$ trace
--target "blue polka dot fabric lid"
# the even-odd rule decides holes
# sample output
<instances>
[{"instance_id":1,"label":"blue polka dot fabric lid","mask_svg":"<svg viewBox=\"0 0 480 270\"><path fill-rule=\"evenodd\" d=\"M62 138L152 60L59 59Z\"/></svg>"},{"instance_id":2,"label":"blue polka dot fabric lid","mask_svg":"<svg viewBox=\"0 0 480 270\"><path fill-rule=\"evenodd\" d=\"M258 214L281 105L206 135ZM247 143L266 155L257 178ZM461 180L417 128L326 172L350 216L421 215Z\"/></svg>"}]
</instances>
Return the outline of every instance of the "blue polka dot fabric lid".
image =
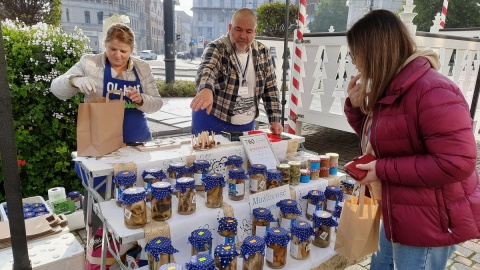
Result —
<instances>
[{"instance_id":1,"label":"blue polka dot fabric lid","mask_svg":"<svg viewBox=\"0 0 480 270\"><path fill-rule=\"evenodd\" d=\"M194 172L195 171L202 171L203 173L207 173L210 166L210 162L206 160L195 160L193 163Z\"/></svg>"},{"instance_id":2,"label":"blue polka dot fabric lid","mask_svg":"<svg viewBox=\"0 0 480 270\"><path fill-rule=\"evenodd\" d=\"M222 267L226 267L239 255L236 248L235 244L221 244L216 247L214 251L214 255L220 259L220 263Z\"/></svg>"},{"instance_id":3,"label":"blue polka dot fabric lid","mask_svg":"<svg viewBox=\"0 0 480 270\"><path fill-rule=\"evenodd\" d=\"M210 255L204 254L198 254L200 255L195 255L191 257L190 262L186 264L188 270L215 270L215 265L214 260Z\"/></svg>"},{"instance_id":4,"label":"blue polka dot fabric lid","mask_svg":"<svg viewBox=\"0 0 480 270\"><path fill-rule=\"evenodd\" d=\"M259 252L263 255L265 254L265 243L264 239L258 236L246 236L241 246L241 253L244 259L246 259L251 255L256 253Z\"/></svg>"},{"instance_id":5,"label":"blue polka dot fabric lid","mask_svg":"<svg viewBox=\"0 0 480 270\"><path fill-rule=\"evenodd\" d=\"M247 175L245 173L244 169L240 168L230 168L229 171L229 179L247 179Z\"/></svg>"},{"instance_id":6,"label":"blue polka dot fabric lid","mask_svg":"<svg viewBox=\"0 0 480 270\"><path fill-rule=\"evenodd\" d=\"M36 213L32 212L24 212L24 219L28 219L31 218L36 217Z\"/></svg>"},{"instance_id":7,"label":"blue polka dot fabric lid","mask_svg":"<svg viewBox=\"0 0 480 270\"><path fill-rule=\"evenodd\" d=\"M266 165L260 164L252 164L250 170L248 172L249 175L258 174L265 174L267 170L267 169Z\"/></svg>"},{"instance_id":8,"label":"blue polka dot fabric lid","mask_svg":"<svg viewBox=\"0 0 480 270\"><path fill-rule=\"evenodd\" d=\"M182 162L176 162L178 163L173 163L169 164L169 168L168 166L167 172L175 172L177 177L177 178L181 177L185 174L187 169L186 168L186 164Z\"/></svg>"},{"instance_id":9,"label":"blue polka dot fabric lid","mask_svg":"<svg viewBox=\"0 0 480 270\"><path fill-rule=\"evenodd\" d=\"M266 245L274 244L278 244L282 246L287 246L289 241L290 241L290 238L286 230L280 227L271 227L267 232L265 236L265 241Z\"/></svg>"},{"instance_id":10,"label":"blue polka dot fabric lid","mask_svg":"<svg viewBox=\"0 0 480 270\"><path fill-rule=\"evenodd\" d=\"M301 198L306 199L310 199L315 206L321 202L325 202L326 200L325 196L323 192L319 190L310 190L307 195L306 195Z\"/></svg>"},{"instance_id":11,"label":"blue polka dot fabric lid","mask_svg":"<svg viewBox=\"0 0 480 270\"><path fill-rule=\"evenodd\" d=\"M233 217L224 217L219 220L219 225L217 231L218 232L220 232L224 230L229 231L236 232L238 223L236 219Z\"/></svg>"},{"instance_id":12,"label":"blue polka dot fabric lid","mask_svg":"<svg viewBox=\"0 0 480 270\"><path fill-rule=\"evenodd\" d=\"M165 179L167 178L166 175L162 169L158 168L148 168L144 170L142 174L142 178L147 179Z\"/></svg>"},{"instance_id":13,"label":"blue polka dot fabric lid","mask_svg":"<svg viewBox=\"0 0 480 270\"><path fill-rule=\"evenodd\" d=\"M191 244L198 250L210 249L212 246L212 233L207 229L196 229L198 230L194 230L188 238L189 243ZM207 247L204 246L207 245Z\"/></svg>"},{"instance_id":14,"label":"blue polka dot fabric lid","mask_svg":"<svg viewBox=\"0 0 480 270\"><path fill-rule=\"evenodd\" d=\"M144 188L142 187L134 187L126 189L122 192L123 205L130 205L132 204L146 199L146 192Z\"/></svg>"},{"instance_id":15,"label":"blue polka dot fabric lid","mask_svg":"<svg viewBox=\"0 0 480 270\"><path fill-rule=\"evenodd\" d=\"M228 157L226 162L225 163L226 166L231 165L233 165L235 167L241 167L243 163L243 158L241 156L233 155Z\"/></svg>"},{"instance_id":16,"label":"blue polka dot fabric lid","mask_svg":"<svg viewBox=\"0 0 480 270\"><path fill-rule=\"evenodd\" d=\"M155 182L157 183L153 183L151 187L152 196L157 199L162 199L166 197L172 193L172 188L170 183L166 182Z\"/></svg>"},{"instance_id":17,"label":"blue polka dot fabric lid","mask_svg":"<svg viewBox=\"0 0 480 270\"><path fill-rule=\"evenodd\" d=\"M145 247L145 251L151 254L154 258L156 262L158 262L160 258L159 254L171 254L179 252L173 247L170 239L165 237L157 237L148 242L146 246Z\"/></svg>"},{"instance_id":18,"label":"blue polka dot fabric lid","mask_svg":"<svg viewBox=\"0 0 480 270\"><path fill-rule=\"evenodd\" d=\"M315 211L313 217L313 223L315 228L317 228L323 225L330 227L334 227L338 225L337 223L333 218L332 214L326 211Z\"/></svg>"},{"instance_id":19,"label":"blue polka dot fabric lid","mask_svg":"<svg viewBox=\"0 0 480 270\"><path fill-rule=\"evenodd\" d=\"M165 264L160 267L159 270L182 270L184 269L182 265L174 263L167 263L169 264Z\"/></svg>"},{"instance_id":20,"label":"blue polka dot fabric lid","mask_svg":"<svg viewBox=\"0 0 480 270\"><path fill-rule=\"evenodd\" d=\"M224 187L225 185L225 180L223 175L219 173L208 173L202 180L205 185L205 191L207 191L217 186L221 186Z\"/></svg>"},{"instance_id":21,"label":"blue polka dot fabric lid","mask_svg":"<svg viewBox=\"0 0 480 270\"><path fill-rule=\"evenodd\" d=\"M29 207L23 207L23 211L24 213L33 212L33 209L35 208Z\"/></svg>"},{"instance_id":22,"label":"blue polka dot fabric lid","mask_svg":"<svg viewBox=\"0 0 480 270\"><path fill-rule=\"evenodd\" d=\"M340 217L342 210L343 206L343 202L339 202L337 206L336 204L334 211L333 216L337 218L341 218Z\"/></svg>"},{"instance_id":23,"label":"blue polka dot fabric lid","mask_svg":"<svg viewBox=\"0 0 480 270\"><path fill-rule=\"evenodd\" d=\"M70 199L74 199L80 196L80 192L78 191L72 191L68 193L68 196Z\"/></svg>"},{"instance_id":24,"label":"blue polka dot fabric lid","mask_svg":"<svg viewBox=\"0 0 480 270\"><path fill-rule=\"evenodd\" d=\"M195 189L195 179L191 177L182 177L176 180L175 188L180 190L182 194L186 192L188 188L189 189Z\"/></svg>"},{"instance_id":25,"label":"blue polka dot fabric lid","mask_svg":"<svg viewBox=\"0 0 480 270\"><path fill-rule=\"evenodd\" d=\"M325 197L336 196L339 202L343 200L343 192L341 188L337 186L327 186L324 193Z\"/></svg>"},{"instance_id":26,"label":"blue polka dot fabric lid","mask_svg":"<svg viewBox=\"0 0 480 270\"><path fill-rule=\"evenodd\" d=\"M276 206L278 206L283 214L293 213L294 214L300 215L301 213L297 206L297 202L295 200L287 199L283 199L276 203Z\"/></svg>"},{"instance_id":27,"label":"blue polka dot fabric lid","mask_svg":"<svg viewBox=\"0 0 480 270\"><path fill-rule=\"evenodd\" d=\"M270 169L266 171L267 181L271 181L275 179L282 181L281 171L276 169Z\"/></svg>"},{"instance_id":28,"label":"blue polka dot fabric lid","mask_svg":"<svg viewBox=\"0 0 480 270\"><path fill-rule=\"evenodd\" d=\"M253 209L253 215L257 220L260 219L272 222L276 221L276 220L271 213L271 211L266 208L262 208L261 207Z\"/></svg>"},{"instance_id":29,"label":"blue polka dot fabric lid","mask_svg":"<svg viewBox=\"0 0 480 270\"><path fill-rule=\"evenodd\" d=\"M36 215L37 216L49 215L51 213L49 212L37 212Z\"/></svg>"},{"instance_id":30,"label":"blue polka dot fabric lid","mask_svg":"<svg viewBox=\"0 0 480 270\"><path fill-rule=\"evenodd\" d=\"M33 212L37 213L40 212L46 212L46 210L47 212L46 207L37 207L33 209Z\"/></svg>"},{"instance_id":31,"label":"blue polka dot fabric lid","mask_svg":"<svg viewBox=\"0 0 480 270\"><path fill-rule=\"evenodd\" d=\"M114 179L113 182L121 186L132 185L136 182L136 175L134 172L130 171L121 171L116 174Z\"/></svg>"},{"instance_id":32,"label":"blue polka dot fabric lid","mask_svg":"<svg viewBox=\"0 0 480 270\"><path fill-rule=\"evenodd\" d=\"M315 235L314 229L313 228L309 222L301 220L295 220L292 225L291 228L291 233L299 238L299 243L301 243L305 241L310 237Z\"/></svg>"},{"instance_id":33,"label":"blue polka dot fabric lid","mask_svg":"<svg viewBox=\"0 0 480 270\"><path fill-rule=\"evenodd\" d=\"M33 204L29 204L28 207L32 208L45 207L45 204L43 203L31 203Z\"/></svg>"}]
</instances>

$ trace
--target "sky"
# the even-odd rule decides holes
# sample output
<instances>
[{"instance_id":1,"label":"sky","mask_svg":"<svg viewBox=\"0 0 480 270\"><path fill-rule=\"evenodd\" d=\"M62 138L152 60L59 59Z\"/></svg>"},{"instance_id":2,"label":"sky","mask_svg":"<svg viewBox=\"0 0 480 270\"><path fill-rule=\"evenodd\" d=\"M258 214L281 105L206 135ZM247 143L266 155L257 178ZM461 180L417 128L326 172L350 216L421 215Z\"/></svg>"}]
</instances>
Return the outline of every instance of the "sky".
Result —
<instances>
[{"instance_id":1,"label":"sky","mask_svg":"<svg viewBox=\"0 0 480 270\"><path fill-rule=\"evenodd\" d=\"M175 9L177 10L181 10L185 11L188 15L192 16L192 11L190 10L192 6L192 1L194 0L177 0L180 2L180 6L176 6Z\"/></svg>"}]
</instances>

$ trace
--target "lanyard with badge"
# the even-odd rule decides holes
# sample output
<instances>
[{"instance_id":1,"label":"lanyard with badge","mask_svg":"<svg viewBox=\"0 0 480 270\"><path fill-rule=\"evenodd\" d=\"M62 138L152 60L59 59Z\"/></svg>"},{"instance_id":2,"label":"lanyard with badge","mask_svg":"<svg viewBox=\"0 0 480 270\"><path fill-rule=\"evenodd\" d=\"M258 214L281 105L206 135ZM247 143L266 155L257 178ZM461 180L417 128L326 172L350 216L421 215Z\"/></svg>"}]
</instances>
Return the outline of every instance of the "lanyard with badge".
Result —
<instances>
[{"instance_id":1,"label":"lanyard with badge","mask_svg":"<svg viewBox=\"0 0 480 270\"><path fill-rule=\"evenodd\" d=\"M246 77L247 72L249 63L250 54L248 52L248 54L244 70L242 72L242 78L241 85L239 88L238 95L242 96L247 95L248 95L248 88L247 84ZM234 50L234 54L236 58L238 66L241 68L241 63L235 51Z\"/></svg>"}]
</instances>

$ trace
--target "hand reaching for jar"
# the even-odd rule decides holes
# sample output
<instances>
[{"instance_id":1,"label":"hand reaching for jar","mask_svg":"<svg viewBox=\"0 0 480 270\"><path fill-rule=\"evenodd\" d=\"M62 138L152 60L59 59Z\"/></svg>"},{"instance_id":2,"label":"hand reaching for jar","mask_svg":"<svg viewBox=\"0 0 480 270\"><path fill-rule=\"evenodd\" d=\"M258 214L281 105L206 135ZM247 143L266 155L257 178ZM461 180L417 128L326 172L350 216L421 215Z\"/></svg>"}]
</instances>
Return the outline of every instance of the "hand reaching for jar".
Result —
<instances>
[{"instance_id":1,"label":"hand reaching for jar","mask_svg":"<svg viewBox=\"0 0 480 270\"><path fill-rule=\"evenodd\" d=\"M143 105L143 98L141 94L137 89L132 87L128 87L128 90L130 91L126 91L126 97L127 97L135 104L139 105L139 106Z\"/></svg>"}]
</instances>

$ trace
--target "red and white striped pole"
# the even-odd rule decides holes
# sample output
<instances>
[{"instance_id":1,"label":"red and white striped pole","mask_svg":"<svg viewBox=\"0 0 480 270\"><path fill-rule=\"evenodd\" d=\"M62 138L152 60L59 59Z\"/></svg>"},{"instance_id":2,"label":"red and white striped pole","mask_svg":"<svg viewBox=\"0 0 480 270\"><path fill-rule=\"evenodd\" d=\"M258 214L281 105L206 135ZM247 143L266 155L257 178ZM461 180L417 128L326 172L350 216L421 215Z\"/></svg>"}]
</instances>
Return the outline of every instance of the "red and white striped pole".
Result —
<instances>
[{"instance_id":1,"label":"red and white striped pole","mask_svg":"<svg viewBox=\"0 0 480 270\"><path fill-rule=\"evenodd\" d=\"M299 12L298 19L299 27L295 31L294 49L293 60L293 66L291 83L290 88L290 101L289 106L290 108L288 133L292 134L296 134L296 128L298 107L301 107L300 95L301 89L301 77L302 55L302 50L303 32L305 28L306 14L306 0L300 0L299 7Z\"/></svg>"},{"instance_id":2,"label":"red and white striped pole","mask_svg":"<svg viewBox=\"0 0 480 270\"><path fill-rule=\"evenodd\" d=\"M441 20L440 25L441 29L444 29L445 25L446 18L448 6L449 0L444 0L442 8L442 11L440 19Z\"/></svg>"}]
</instances>

